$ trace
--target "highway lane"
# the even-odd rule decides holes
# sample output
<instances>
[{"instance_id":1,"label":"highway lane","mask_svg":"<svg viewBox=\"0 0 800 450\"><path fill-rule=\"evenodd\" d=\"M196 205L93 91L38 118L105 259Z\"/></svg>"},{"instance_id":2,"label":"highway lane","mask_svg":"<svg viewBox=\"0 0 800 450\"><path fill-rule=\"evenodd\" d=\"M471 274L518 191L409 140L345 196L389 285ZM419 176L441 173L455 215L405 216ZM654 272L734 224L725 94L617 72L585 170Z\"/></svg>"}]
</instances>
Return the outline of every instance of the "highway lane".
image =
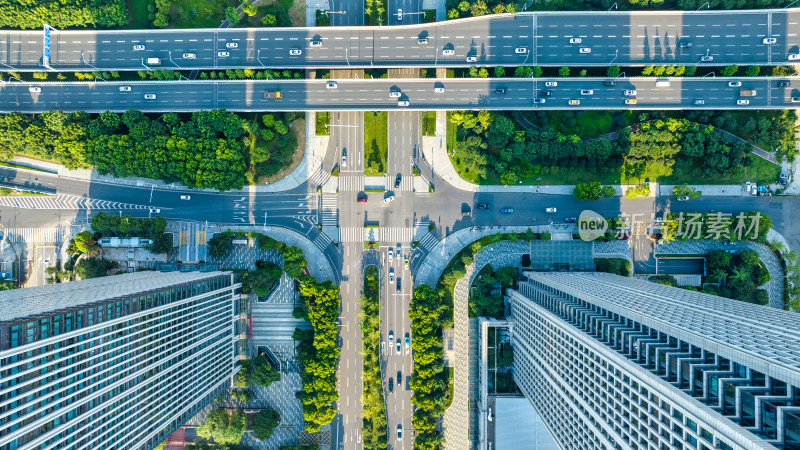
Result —
<instances>
[{"instance_id":1,"label":"highway lane","mask_svg":"<svg viewBox=\"0 0 800 450\"><path fill-rule=\"evenodd\" d=\"M0 83L0 111L42 112L52 110L99 112L137 109L147 112L185 112L222 108L233 111L293 111L314 110L327 111L358 110L469 110L593 109L783 109L796 107L790 99L800 97L800 77L716 78L607 78L499 79L402 79L336 80L336 89L327 88L328 80L242 81L206 81L74 83ZM264 100L264 92L281 91L282 99ZM740 90L756 90L756 96L742 98ZM119 92L122 86L130 86L130 92ZM636 90L636 95L625 95L625 90ZM791 86L779 87L781 81L788 81ZM545 103L534 103L534 97L542 98ZM656 81L668 81L668 85L658 86ZM144 99L147 94L156 95L154 100ZM741 82L741 86L729 86L729 82ZM399 92L400 97L390 97L390 92ZM400 101L408 101L408 106L400 106ZM626 100L635 100L636 104L626 104ZM550 92L549 96L543 97L542 91ZM736 103L746 99L746 106ZM434 88L440 88L444 92L436 93ZM613 80L614 86L604 84ZM547 86L548 81L557 86Z\"/></svg>"},{"instance_id":2,"label":"highway lane","mask_svg":"<svg viewBox=\"0 0 800 450\"><path fill-rule=\"evenodd\" d=\"M51 67L65 71L173 69L398 67L467 67L471 65L502 65L585 66L665 64L719 64L765 65L786 63L789 54L800 53L800 9L725 11L593 12L525 12L514 15L498 15L414 25L422 16L410 14L419 11L418 0L393 0L388 11L390 27L243 28L174 30L73 30L52 32ZM43 52L43 31L0 30L0 66L15 71L39 71ZM334 24L358 25L357 14L333 14ZM359 8L350 0L340 0L331 4L333 8ZM770 45L763 44L763 38L774 38L776 42ZM161 59L158 64L147 63L148 57ZM398 9L405 11L402 20L398 20ZM713 57L708 61L700 61L703 56ZM570 43L570 39L580 39L581 43ZM525 48L526 52L518 53L517 48ZM289 54L294 48L301 54Z\"/></svg>"}]
</instances>

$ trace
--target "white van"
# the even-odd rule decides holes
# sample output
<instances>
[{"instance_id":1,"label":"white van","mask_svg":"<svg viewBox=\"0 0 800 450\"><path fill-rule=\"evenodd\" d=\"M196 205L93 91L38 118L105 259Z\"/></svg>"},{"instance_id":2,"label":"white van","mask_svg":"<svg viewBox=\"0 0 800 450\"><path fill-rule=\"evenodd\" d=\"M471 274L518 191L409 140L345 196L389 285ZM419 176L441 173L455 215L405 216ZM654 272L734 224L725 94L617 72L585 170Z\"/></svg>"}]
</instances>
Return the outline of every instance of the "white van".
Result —
<instances>
[{"instance_id":1,"label":"white van","mask_svg":"<svg viewBox=\"0 0 800 450\"><path fill-rule=\"evenodd\" d=\"M670 81L668 80L657 80L655 84L657 88L658 87L670 87Z\"/></svg>"}]
</instances>

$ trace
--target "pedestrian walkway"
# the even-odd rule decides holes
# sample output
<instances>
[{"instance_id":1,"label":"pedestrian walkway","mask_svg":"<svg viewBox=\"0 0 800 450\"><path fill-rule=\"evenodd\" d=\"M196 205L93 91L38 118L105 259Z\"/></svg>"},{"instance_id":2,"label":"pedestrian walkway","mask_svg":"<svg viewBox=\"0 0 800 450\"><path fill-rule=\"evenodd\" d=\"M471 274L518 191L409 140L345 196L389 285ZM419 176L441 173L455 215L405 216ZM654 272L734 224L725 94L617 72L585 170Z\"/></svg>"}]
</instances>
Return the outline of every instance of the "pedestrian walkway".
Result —
<instances>
[{"instance_id":1,"label":"pedestrian walkway","mask_svg":"<svg viewBox=\"0 0 800 450\"><path fill-rule=\"evenodd\" d=\"M734 185L691 185L691 187L698 190L702 195L709 196L748 196L751 194L744 192L744 185L738 184ZM668 196L673 195L673 189L676 185L659 185L659 195L664 196Z\"/></svg>"},{"instance_id":2,"label":"pedestrian walkway","mask_svg":"<svg viewBox=\"0 0 800 450\"><path fill-rule=\"evenodd\" d=\"M339 176L339 187L340 191L347 192L359 192L364 190L364 177L361 175L352 176L352 175Z\"/></svg>"},{"instance_id":3,"label":"pedestrian walkway","mask_svg":"<svg viewBox=\"0 0 800 450\"><path fill-rule=\"evenodd\" d=\"M177 232L178 236L178 260L186 262L194 262L205 261L207 258L207 241L210 237L207 233L207 225L202 223L192 222L172 222L167 231Z\"/></svg>"},{"instance_id":4,"label":"pedestrian walkway","mask_svg":"<svg viewBox=\"0 0 800 450\"><path fill-rule=\"evenodd\" d=\"M422 239L419 243L419 246L423 248L428 251L432 250L437 243L438 243L438 239L432 232L428 232Z\"/></svg>"},{"instance_id":5,"label":"pedestrian walkway","mask_svg":"<svg viewBox=\"0 0 800 450\"><path fill-rule=\"evenodd\" d=\"M76 196L63 194L59 194L54 196L49 195L33 196L0 196L0 206L12 207L26 209L71 210L93 209L98 210L144 210L150 207L146 205L140 205L109 201L92 199Z\"/></svg>"},{"instance_id":6,"label":"pedestrian walkway","mask_svg":"<svg viewBox=\"0 0 800 450\"><path fill-rule=\"evenodd\" d=\"M415 229L410 227L381 227L377 228L355 227L345 227L341 228L341 242L380 242L393 244L394 243L410 243L413 239Z\"/></svg>"},{"instance_id":7,"label":"pedestrian walkway","mask_svg":"<svg viewBox=\"0 0 800 450\"><path fill-rule=\"evenodd\" d=\"M327 247L333 243L333 242L329 235L325 233L320 233L313 242L321 251L325 251Z\"/></svg>"},{"instance_id":8,"label":"pedestrian walkway","mask_svg":"<svg viewBox=\"0 0 800 450\"><path fill-rule=\"evenodd\" d=\"M338 196L334 193L323 193L321 197L321 211L322 221L321 221L323 228L331 226L338 226L339 221Z\"/></svg>"}]
</instances>

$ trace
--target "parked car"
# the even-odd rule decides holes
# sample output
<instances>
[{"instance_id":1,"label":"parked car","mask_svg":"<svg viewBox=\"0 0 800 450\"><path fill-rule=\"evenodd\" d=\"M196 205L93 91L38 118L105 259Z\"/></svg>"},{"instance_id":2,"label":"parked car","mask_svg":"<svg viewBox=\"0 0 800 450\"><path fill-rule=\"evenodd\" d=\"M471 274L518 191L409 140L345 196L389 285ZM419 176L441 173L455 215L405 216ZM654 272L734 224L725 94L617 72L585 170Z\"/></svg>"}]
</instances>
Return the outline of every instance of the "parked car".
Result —
<instances>
[{"instance_id":1,"label":"parked car","mask_svg":"<svg viewBox=\"0 0 800 450\"><path fill-rule=\"evenodd\" d=\"M398 9L397 13L396 13L398 21L402 21L403 17L403 11L402 9Z\"/></svg>"},{"instance_id":2,"label":"parked car","mask_svg":"<svg viewBox=\"0 0 800 450\"><path fill-rule=\"evenodd\" d=\"M800 60L800 53L796 53L794 54L790 54L788 55L788 59L789 61L793 61Z\"/></svg>"},{"instance_id":3,"label":"parked car","mask_svg":"<svg viewBox=\"0 0 800 450\"><path fill-rule=\"evenodd\" d=\"M557 208L555 207L547 207L545 210L546 213L555 213L557 212Z\"/></svg>"}]
</instances>

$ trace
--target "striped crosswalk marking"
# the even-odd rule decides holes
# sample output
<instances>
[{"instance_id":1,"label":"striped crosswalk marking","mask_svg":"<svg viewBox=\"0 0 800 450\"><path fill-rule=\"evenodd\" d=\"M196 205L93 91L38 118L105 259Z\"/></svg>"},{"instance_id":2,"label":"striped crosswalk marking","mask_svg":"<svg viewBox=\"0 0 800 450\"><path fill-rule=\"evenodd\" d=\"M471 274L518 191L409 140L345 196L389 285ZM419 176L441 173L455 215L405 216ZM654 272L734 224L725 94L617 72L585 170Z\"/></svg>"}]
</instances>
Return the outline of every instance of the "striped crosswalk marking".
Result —
<instances>
[{"instance_id":1,"label":"striped crosswalk marking","mask_svg":"<svg viewBox=\"0 0 800 450\"><path fill-rule=\"evenodd\" d=\"M362 232L363 228L357 227L345 227L340 229L341 242L364 242Z\"/></svg>"},{"instance_id":2,"label":"striped crosswalk marking","mask_svg":"<svg viewBox=\"0 0 800 450\"><path fill-rule=\"evenodd\" d=\"M325 233L319 233L313 242L320 250L324 251L332 242L331 238Z\"/></svg>"},{"instance_id":3,"label":"striped crosswalk marking","mask_svg":"<svg viewBox=\"0 0 800 450\"><path fill-rule=\"evenodd\" d=\"M423 247L427 250L429 251L433 249L436 244L437 244L438 240L433 234L434 233L428 233L421 240L419 245Z\"/></svg>"},{"instance_id":4,"label":"striped crosswalk marking","mask_svg":"<svg viewBox=\"0 0 800 450\"><path fill-rule=\"evenodd\" d=\"M57 228L6 228L2 229L8 242L15 243L19 243L23 242L30 243L34 242L39 243L60 243L65 242L69 231L65 228Z\"/></svg>"},{"instance_id":5,"label":"striped crosswalk marking","mask_svg":"<svg viewBox=\"0 0 800 450\"><path fill-rule=\"evenodd\" d=\"M321 168L310 176L309 181L312 186L320 186L324 184L331 176L330 172L324 171Z\"/></svg>"},{"instance_id":6,"label":"striped crosswalk marking","mask_svg":"<svg viewBox=\"0 0 800 450\"><path fill-rule=\"evenodd\" d=\"M409 191L409 192L414 190L413 183L414 185L414 180L412 176L406 176L402 177L401 183L398 188L394 188L395 178L396 175L391 175L387 174L385 177L385 185L387 190L391 190L395 192L404 191Z\"/></svg>"},{"instance_id":7,"label":"striped crosswalk marking","mask_svg":"<svg viewBox=\"0 0 800 450\"><path fill-rule=\"evenodd\" d=\"M338 226L338 196L334 193L323 193L321 197L321 205L322 225L323 227Z\"/></svg>"},{"instance_id":8,"label":"striped crosswalk marking","mask_svg":"<svg viewBox=\"0 0 800 450\"><path fill-rule=\"evenodd\" d=\"M139 210L147 209L149 206L93 199L70 195L62 194L57 195L37 196L6 196L0 197L0 206L13 207L26 209L73 210L89 209L104 210L119 210L123 209L128 210L132 209Z\"/></svg>"},{"instance_id":9,"label":"striped crosswalk marking","mask_svg":"<svg viewBox=\"0 0 800 450\"><path fill-rule=\"evenodd\" d=\"M340 191L352 191L359 192L364 189L364 177L360 175L358 176L346 176L340 177L339 183L339 187Z\"/></svg>"}]
</instances>

